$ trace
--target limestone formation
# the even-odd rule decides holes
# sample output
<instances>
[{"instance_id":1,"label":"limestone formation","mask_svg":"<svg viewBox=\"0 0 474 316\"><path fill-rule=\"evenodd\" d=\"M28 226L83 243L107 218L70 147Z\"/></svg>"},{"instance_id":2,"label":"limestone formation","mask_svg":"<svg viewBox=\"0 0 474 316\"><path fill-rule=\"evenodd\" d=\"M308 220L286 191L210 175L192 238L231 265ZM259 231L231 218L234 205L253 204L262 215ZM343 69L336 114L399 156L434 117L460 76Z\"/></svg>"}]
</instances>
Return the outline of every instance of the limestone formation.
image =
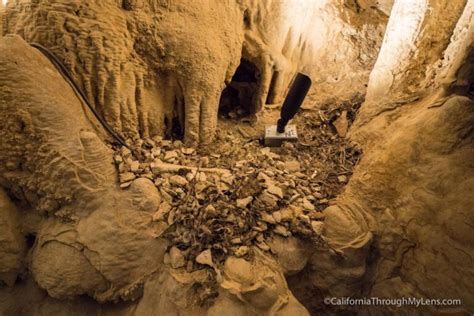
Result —
<instances>
[{"instance_id":1,"label":"limestone formation","mask_svg":"<svg viewBox=\"0 0 474 316\"><path fill-rule=\"evenodd\" d=\"M221 92L225 100L227 94L238 93L227 102L240 104L253 114L265 104L280 102L286 90L286 86L297 71L309 72L315 83L311 101L323 102L337 93L341 99L348 99L363 90L382 37L387 16L369 6L357 14L358 4L342 12L330 2L313 3L299 0L294 4L271 0L264 5L254 1L207 1L203 3L190 0L167 1L92 1L78 0L68 4L40 1L7 6L3 34L19 34L28 42L35 42L47 47L63 61L96 109L116 131L132 137L150 137L161 135L183 134L188 142L209 142L214 136ZM247 86L255 82L249 100L245 99L242 85ZM325 93L328 86L338 92ZM306 31L318 28L318 33ZM349 81L353 89L346 89ZM331 28L326 22L331 19ZM348 66L344 70L340 63Z\"/></svg>"},{"instance_id":2,"label":"limestone formation","mask_svg":"<svg viewBox=\"0 0 474 316\"><path fill-rule=\"evenodd\" d=\"M0 210L1 214L0 221L2 229L0 235L0 254L2 259L0 262L0 280L9 286L13 286L18 275L22 272L24 265L24 257L26 248L26 244L20 228L18 211L8 197L3 191L0 191Z\"/></svg>"},{"instance_id":3,"label":"limestone formation","mask_svg":"<svg viewBox=\"0 0 474 316\"><path fill-rule=\"evenodd\" d=\"M293 315L468 314L474 311L473 227L474 193L474 43L474 0L346 0L342 1L152 0L14 0L0 2L0 315ZM314 85L293 122L298 128L299 140L276 148L264 148L260 140L265 125L276 123L284 96L296 72L307 73ZM328 298L455 299L454 305L370 306L333 305Z\"/></svg>"}]
</instances>

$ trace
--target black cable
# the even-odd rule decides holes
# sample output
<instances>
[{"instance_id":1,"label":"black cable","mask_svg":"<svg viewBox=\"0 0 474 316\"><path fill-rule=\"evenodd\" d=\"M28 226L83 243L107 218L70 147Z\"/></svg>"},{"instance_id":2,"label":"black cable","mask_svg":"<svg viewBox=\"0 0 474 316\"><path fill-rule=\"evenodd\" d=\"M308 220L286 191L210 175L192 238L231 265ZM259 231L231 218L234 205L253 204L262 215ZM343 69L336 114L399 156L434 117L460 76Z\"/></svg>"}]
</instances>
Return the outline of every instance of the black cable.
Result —
<instances>
[{"instance_id":1,"label":"black cable","mask_svg":"<svg viewBox=\"0 0 474 316\"><path fill-rule=\"evenodd\" d=\"M97 112L93 106L92 106L87 97L74 80L71 74L61 61L47 48L37 43L30 43L31 46L37 49L50 60L57 69L65 79L70 85L80 100L81 102L85 103L92 112L96 118L107 132L120 144L125 147L129 148L122 137L115 132L108 124Z\"/></svg>"}]
</instances>

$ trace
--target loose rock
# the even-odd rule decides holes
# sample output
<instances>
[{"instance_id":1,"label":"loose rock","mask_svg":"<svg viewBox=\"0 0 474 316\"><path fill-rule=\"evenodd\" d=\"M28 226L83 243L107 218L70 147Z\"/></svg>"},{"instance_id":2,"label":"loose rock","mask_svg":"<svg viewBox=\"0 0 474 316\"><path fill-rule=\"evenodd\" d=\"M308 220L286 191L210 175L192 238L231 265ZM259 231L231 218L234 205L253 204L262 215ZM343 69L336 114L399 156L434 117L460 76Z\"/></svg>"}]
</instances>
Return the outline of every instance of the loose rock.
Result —
<instances>
[{"instance_id":1,"label":"loose rock","mask_svg":"<svg viewBox=\"0 0 474 316\"><path fill-rule=\"evenodd\" d=\"M318 236L322 235L324 223L320 221L312 221L311 224L313 230Z\"/></svg>"},{"instance_id":2,"label":"loose rock","mask_svg":"<svg viewBox=\"0 0 474 316\"><path fill-rule=\"evenodd\" d=\"M246 255L249 251L249 247L245 246L240 246L242 247L239 247L235 253L236 256L238 257L242 257Z\"/></svg>"},{"instance_id":3,"label":"loose rock","mask_svg":"<svg viewBox=\"0 0 474 316\"><path fill-rule=\"evenodd\" d=\"M128 172L120 174L119 179L120 177L120 183L124 184L122 183L130 182L136 178L135 174L134 174L130 172Z\"/></svg>"},{"instance_id":4,"label":"loose rock","mask_svg":"<svg viewBox=\"0 0 474 316\"><path fill-rule=\"evenodd\" d=\"M341 183L346 183L347 181L347 177L345 175L341 175L337 177L338 181Z\"/></svg>"},{"instance_id":5,"label":"loose rock","mask_svg":"<svg viewBox=\"0 0 474 316\"><path fill-rule=\"evenodd\" d=\"M306 198L303 198L303 208L307 210L311 210L309 211L315 210L315 208L313 204Z\"/></svg>"},{"instance_id":6,"label":"loose rock","mask_svg":"<svg viewBox=\"0 0 474 316\"><path fill-rule=\"evenodd\" d=\"M280 188L275 185L269 185L269 187L267 189L268 192L276 196L281 199L283 198L283 192L281 188Z\"/></svg>"},{"instance_id":7,"label":"loose rock","mask_svg":"<svg viewBox=\"0 0 474 316\"><path fill-rule=\"evenodd\" d=\"M169 254L170 256L170 263L172 267L176 269L184 266L186 262L185 261L184 255L181 252L177 247L172 247L170 250Z\"/></svg>"},{"instance_id":8,"label":"loose rock","mask_svg":"<svg viewBox=\"0 0 474 316\"><path fill-rule=\"evenodd\" d=\"M164 156L164 160L167 161L171 161L173 159L178 158L178 153L175 151L167 151Z\"/></svg>"},{"instance_id":9,"label":"loose rock","mask_svg":"<svg viewBox=\"0 0 474 316\"><path fill-rule=\"evenodd\" d=\"M169 182L172 184L182 186L186 186L188 184L188 180L187 179L183 177L178 175L174 175L169 178Z\"/></svg>"},{"instance_id":10,"label":"loose rock","mask_svg":"<svg viewBox=\"0 0 474 316\"><path fill-rule=\"evenodd\" d=\"M299 172L301 168L301 166L299 162L295 160L291 160L284 163L284 169L289 172Z\"/></svg>"},{"instance_id":11,"label":"loose rock","mask_svg":"<svg viewBox=\"0 0 474 316\"><path fill-rule=\"evenodd\" d=\"M277 225L274 229L273 231L277 234L282 236L286 237L290 236L290 233L287 228L281 225Z\"/></svg>"},{"instance_id":12,"label":"loose rock","mask_svg":"<svg viewBox=\"0 0 474 316\"><path fill-rule=\"evenodd\" d=\"M214 265L213 263L211 250L209 249L207 249L199 254L196 258L196 262L200 264L207 265L212 267Z\"/></svg>"},{"instance_id":13,"label":"loose rock","mask_svg":"<svg viewBox=\"0 0 474 316\"><path fill-rule=\"evenodd\" d=\"M294 213L292 209L291 208L287 208L280 211L281 221L287 222L292 220L294 216Z\"/></svg>"},{"instance_id":14,"label":"loose rock","mask_svg":"<svg viewBox=\"0 0 474 316\"><path fill-rule=\"evenodd\" d=\"M267 213L261 213L261 215L262 221L263 221L270 224L274 224L276 223L275 218L271 215Z\"/></svg>"},{"instance_id":15,"label":"loose rock","mask_svg":"<svg viewBox=\"0 0 474 316\"><path fill-rule=\"evenodd\" d=\"M140 167L140 163L137 161L132 161L132 163L130 165L130 171L132 172L136 172L138 171Z\"/></svg>"},{"instance_id":16,"label":"loose rock","mask_svg":"<svg viewBox=\"0 0 474 316\"><path fill-rule=\"evenodd\" d=\"M348 122L347 115L347 111L343 111L338 119L333 123L336 129L339 136L341 137L345 137L347 133L348 129Z\"/></svg>"},{"instance_id":17,"label":"loose rock","mask_svg":"<svg viewBox=\"0 0 474 316\"><path fill-rule=\"evenodd\" d=\"M280 211L276 211L274 212L273 212L272 216L275 220L276 223L280 223L282 220L282 213Z\"/></svg>"},{"instance_id":18,"label":"loose rock","mask_svg":"<svg viewBox=\"0 0 474 316\"><path fill-rule=\"evenodd\" d=\"M153 215L153 221L157 221L163 219L163 217L171 211L172 207L168 202L164 201L160 204L158 211Z\"/></svg>"},{"instance_id":19,"label":"loose rock","mask_svg":"<svg viewBox=\"0 0 474 316\"><path fill-rule=\"evenodd\" d=\"M245 208L253 201L253 197L246 197L248 198L238 199L237 199L236 203L237 207L241 208Z\"/></svg>"}]
</instances>

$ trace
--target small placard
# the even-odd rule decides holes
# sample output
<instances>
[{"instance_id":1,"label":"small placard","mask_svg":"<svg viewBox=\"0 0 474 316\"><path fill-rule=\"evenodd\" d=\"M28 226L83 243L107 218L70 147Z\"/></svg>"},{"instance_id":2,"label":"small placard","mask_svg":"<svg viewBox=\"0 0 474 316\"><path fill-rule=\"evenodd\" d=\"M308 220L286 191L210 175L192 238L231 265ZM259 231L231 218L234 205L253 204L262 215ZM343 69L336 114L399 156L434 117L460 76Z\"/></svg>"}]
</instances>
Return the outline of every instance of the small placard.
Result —
<instances>
[{"instance_id":1,"label":"small placard","mask_svg":"<svg viewBox=\"0 0 474 316\"><path fill-rule=\"evenodd\" d=\"M266 126L265 131L264 144L267 146L280 146L284 140L285 141L296 142L298 138L297 134L296 125L287 125L284 133L278 133L276 124L270 126Z\"/></svg>"}]
</instances>

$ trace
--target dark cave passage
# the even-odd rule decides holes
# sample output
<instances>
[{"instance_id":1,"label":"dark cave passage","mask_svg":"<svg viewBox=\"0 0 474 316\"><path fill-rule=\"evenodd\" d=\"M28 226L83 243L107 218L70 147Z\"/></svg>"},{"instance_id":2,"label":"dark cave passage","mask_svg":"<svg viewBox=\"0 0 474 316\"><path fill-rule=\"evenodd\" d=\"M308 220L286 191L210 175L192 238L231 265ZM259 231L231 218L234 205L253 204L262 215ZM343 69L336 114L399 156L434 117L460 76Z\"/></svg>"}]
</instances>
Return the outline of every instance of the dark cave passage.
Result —
<instances>
[{"instance_id":1,"label":"dark cave passage","mask_svg":"<svg viewBox=\"0 0 474 316\"><path fill-rule=\"evenodd\" d=\"M255 64L246 59L242 58L241 62L234 75L232 80L222 92L219 107L219 116L226 118L236 118L248 116L256 113L257 109L257 104L256 99L260 81L260 72Z\"/></svg>"}]
</instances>

